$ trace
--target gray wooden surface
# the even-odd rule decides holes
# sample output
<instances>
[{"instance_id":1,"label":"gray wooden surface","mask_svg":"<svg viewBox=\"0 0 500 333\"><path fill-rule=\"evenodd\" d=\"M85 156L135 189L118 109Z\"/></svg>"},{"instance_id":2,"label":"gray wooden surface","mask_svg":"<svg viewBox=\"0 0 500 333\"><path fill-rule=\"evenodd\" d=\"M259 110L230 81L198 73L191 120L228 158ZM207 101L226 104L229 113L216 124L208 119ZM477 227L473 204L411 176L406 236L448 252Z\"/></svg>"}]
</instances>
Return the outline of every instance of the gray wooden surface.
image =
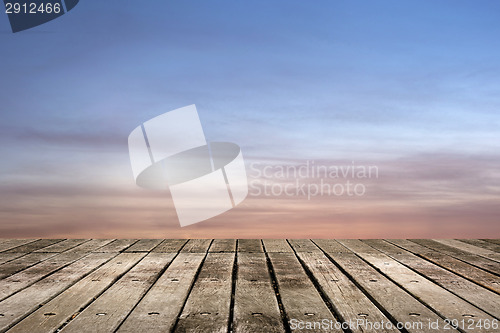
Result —
<instances>
[{"instance_id":1,"label":"gray wooden surface","mask_svg":"<svg viewBox=\"0 0 500 333\"><path fill-rule=\"evenodd\" d=\"M375 240L237 239L0 239L0 332L38 333L55 332L249 332L374 332L471 332L500 333L500 241L496 239Z\"/></svg>"}]
</instances>

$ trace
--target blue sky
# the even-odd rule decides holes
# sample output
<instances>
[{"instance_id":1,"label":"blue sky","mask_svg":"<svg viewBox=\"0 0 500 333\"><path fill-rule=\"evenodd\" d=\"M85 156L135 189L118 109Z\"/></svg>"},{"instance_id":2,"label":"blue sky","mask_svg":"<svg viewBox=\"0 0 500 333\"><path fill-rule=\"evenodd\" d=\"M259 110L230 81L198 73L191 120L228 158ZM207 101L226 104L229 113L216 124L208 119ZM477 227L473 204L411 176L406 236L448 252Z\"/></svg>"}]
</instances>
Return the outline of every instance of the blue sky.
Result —
<instances>
[{"instance_id":1,"label":"blue sky","mask_svg":"<svg viewBox=\"0 0 500 333\"><path fill-rule=\"evenodd\" d=\"M2 44L0 68L1 129L0 195L6 200L0 206L0 218L24 221L27 227L5 224L2 229L11 234L19 234L37 220L37 210L50 212L51 202L42 201L27 215L24 202L31 202L34 192L54 197L63 186L63 193L82 194L86 199L108 189L126 188L136 195L128 162L127 135L140 123L164 112L195 103L209 140L238 142L247 161L293 161L311 159L351 161L385 165L392 174L383 185L396 189L392 198L383 197L387 204L398 200L397 186L404 190L423 166L431 173L445 165L459 163L462 171L479 169L463 177L463 182L449 179L453 193L470 203L469 183L480 184L473 194L480 196L488 185L496 188L487 200L499 200L499 175L494 162L499 161L500 135L500 3L496 1L451 1L165 1L143 2L121 1L83 1L67 15L34 29L12 35L6 15L0 15L0 37ZM99 207L103 221L113 212L104 204L91 201L80 214ZM66 202L63 194L59 194L57 207L69 207L77 202ZM417 195L432 192L432 187L427 187ZM7 203L15 198L15 209ZM500 211L489 212L495 218Z\"/></svg>"}]
</instances>

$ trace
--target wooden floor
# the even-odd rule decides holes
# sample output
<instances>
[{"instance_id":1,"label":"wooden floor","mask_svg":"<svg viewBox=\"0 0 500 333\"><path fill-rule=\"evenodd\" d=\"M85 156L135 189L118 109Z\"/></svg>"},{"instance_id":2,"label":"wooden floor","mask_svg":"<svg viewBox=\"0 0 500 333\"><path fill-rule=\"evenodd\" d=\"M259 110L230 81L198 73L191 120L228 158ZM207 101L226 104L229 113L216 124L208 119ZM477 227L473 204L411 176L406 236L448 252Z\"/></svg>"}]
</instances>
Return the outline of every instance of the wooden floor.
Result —
<instances>
[{"instance_id":1,"label":"wooden floor","mask_svg":"<svg viewBox=\"0 0 500 333\"><path fill-rule=\"evenodd\" d=\"M252 332L500 332L500 240L334 240L176 239L111 240L93 239L0 239L0 332Z\"/></svg>"}]
</instances>

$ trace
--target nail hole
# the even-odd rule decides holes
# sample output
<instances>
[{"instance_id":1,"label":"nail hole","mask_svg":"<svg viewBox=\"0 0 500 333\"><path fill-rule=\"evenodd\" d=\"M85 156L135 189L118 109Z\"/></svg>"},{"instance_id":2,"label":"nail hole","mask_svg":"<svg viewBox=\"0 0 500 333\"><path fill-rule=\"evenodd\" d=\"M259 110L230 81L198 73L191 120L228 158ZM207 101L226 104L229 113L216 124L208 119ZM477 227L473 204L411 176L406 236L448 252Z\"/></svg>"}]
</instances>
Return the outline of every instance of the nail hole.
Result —
<instances>
[{"instance_id":1,"label":"nail hole","mask_svg":"<svg viewBox=\"0 0 500 333\"><path fill-rule=\"evenodd\" d=\"M104 316L107 314L105 313L98 313L95 315L100 316Z\"/></svg>"},{"instance_id":2,"label":"nail hole","mask_svg":"<svg viewBox=\"0 0 500 333\"><path fill-rule=\"evenodd\" d=\"M122 262L117 262L118 265L122 264Z\"/></svg>"},{"instance_id":3,"label":"nail hole","mask_svg":"<svg viewBox=\"0 0 500 333\"><path fill-rule=\"evenodd\" d=\"M180 281L179 280L175 278L173 279L171 279L171 281L176 282Z\"/></svg>"},{"instance_id":4,"label":"nail hole","mask_svg":"<svg viewBox=\"0 0 500 333\"><path fill-rule=\"evenodd\" d=\"M358 316L363 317L368 317L369 315L365 313L359 313Z\"/></svg>"},{"instance_id":5,"label":"nail hole","mask_svg":"<svg viewBox=\"0 0 500 333\"><path fill-rule=\"evenodd\" d=\"M0 314L0 317L4 317L4 314Z\"/></svg>"},{"instance_id":6,"label":"nail hole","mask_svg":"<svg viewBox=\"0 0 500 333\"><path fill-rule=\"evenodd\" d=\"M157 312L150 312L147 314L151 316L152 315L159 315L159 313Z\"/></svg>"},{"instance_id":7,"label":"nail hole","mask_svg":"<svg viewBox=\"0 0 500 333\"><path fill-rule=\"evenodd\" d=\"M200 315L205 316L212 314L209 312L203 312L201 313L200 314Z\"/></svg>"},{"instance_id":8,"label":"nail hole","mask_svg":"<svg viewBox=\"0 0 500 333\"><path fill-rule=\"evenodd\" d=\"M250 282L256 282L258 280L254 279L251 279Z\"/></svg>"},{"instance_id":9,"label":"nail hole","mask_svg":"<svg viewBox=\"0 0 500 333\"><path fill-rule=\"evenodd\" d=\"M409 313L409 315L413 317L417 317L421 315L418 313Z\"/></svg>"},{"instance_id":10,"label":"nail hole","mask_svg":"<svg viewBox=\"0 0 500 333\"><path fill-rule=\"evenodd\" d=\"M91 281L96 282L101 281L98 279L94 279Z\"/></svg>"},{"instance_id":11,"label":"nail hole","mask_svg":"<svg viewBox=\"0 0 500 333\"><path fill-rule=\"evenodd\" d=\"M461 316L469 318L475 317L475 315L469 314L464 314Z\"/></svg>"},{"instance_id":12,"label":"nail hole","mask_svg":"<svg viewBox=\"0 0 500 333\"><path fill-rule=\"evenodd\" d=\"M337 282L340 280L336 279L331 279L331 282Z\"/></svg>"},{"instance_id":13,"label":"nail hole","mask_svg":"<svg viewBox=\"0 0 500 333\"><path fill-rule=\"evenodd\" d=\"M140 281L140 279L132 279L133 283L134 282Z\"/></svg>"},{"instance_id":14,"label":"nail hole","mask_svg":"<svg viewBox=\"0 0 500 333\"><path fill-rule=\"evenodd\" d=\"M373 279L368 280L371 282L376 282L379 280Z\"/></svg>"},{"instance_id":15,"label":"nail hole","mask_svg":"<svg viewBox=\"0 0 500 333\"><path fill-rule=\"evenodd\" d=\"M57 314L53 313L44 313L44 316L54 316Z\"/></svg>"},{"instance_id":16,"label":"nail hole","mask_svg":"<svg viewBox=\"0 0 500 333\"><path fill-rule=\"evenodd\" d=\"M314 313L305 313L306 316L314 316Z\"/></svg>"},{"instance_id":17,"label":"nail hole","mask_svg":"<svg viewBox=\"0 0 500 333\"><path fill-rule=\"evenodd\" d=\"M417 280L412 280L409 282L414 283L419 283L419 281Z\"/></svg>"},{"instance_id":18,"label":"nail hole","mask_svg":"<svg viewBox=\"0 0 500 333\"><path fill-rule=\"evenodd\" d=\"M260 313L252 313L253 316L261 316L264 314Z\"/></svg>"},{"instance_id":19,"label":"nail hole","mask_svg":"<svg viewBox=\"0 0 500 333\"><path fill-rule=\"evenodd\" d=\"M212 278L211 280L212 282L216 282L219 280L216 278Z\"/></svg>"}]
</instances>

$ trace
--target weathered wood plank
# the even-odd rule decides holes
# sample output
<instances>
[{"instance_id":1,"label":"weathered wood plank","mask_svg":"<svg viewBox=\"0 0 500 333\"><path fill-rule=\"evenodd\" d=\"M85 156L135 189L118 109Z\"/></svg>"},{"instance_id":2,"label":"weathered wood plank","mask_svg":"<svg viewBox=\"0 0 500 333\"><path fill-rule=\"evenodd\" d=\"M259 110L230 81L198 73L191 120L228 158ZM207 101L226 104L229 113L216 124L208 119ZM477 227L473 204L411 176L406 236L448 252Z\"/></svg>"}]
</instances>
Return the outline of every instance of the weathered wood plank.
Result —
<instances>
[{"instance_id":1,"label":"weathered wood plank","mask_svg":"<svg viewBox=\"0 0 500 333\"><path fill-rule=\"evenodd\" d=\"M0 245L0 252L5 252L3 251L11 250L18 247L37 241L36 239L5 239Z\"/></svg>"},{"instance_id":2,"label":"weathered wood plank","mask_svg":"<svg viewBox=\"0 0 500 333\"><path fill-rule=\"evenodd\" d=\"M500 239L481 239L484 241L499 245L500 245Z\"/></svg>"},{"instance_id":3,"label":"weathered wood plank","mask_svg":"<svg viewBox=\"0 0 500 333\"><path fill-rule=\"evenodd\" d=\"M164 239L159 245L154 248L151 252L160 253L175 253L179 252L184 245L185 245L188 240L186 239Z\"/></svg>"},{"instance_id":4,"label":"weathered wood plank","mask_svg":"<svg viewBox=\"0 0 500 333\"><path fill-rule=\"evenodd\" d=\"M85 242L89 241L89 239L67 239L62 241L34 251L35 252L59 253L66 251L79 245Z\"/></svg>"},{"instance_id":5,"label":"weathered wood plank","mask_svg":"<svg viewBox=\"0 0 500 333\"><path fill-rule=\"evenodd\" d=\"M125 250L124 252L149 252L159 244L162 242L162 239L141 239L130 247Z\"/></svg>"},{"instance_id":6,"label":"weathered wood plank","mask_svg":"<svg viewBox=\"0 0 500 333\"><path fill-rule=\"evenodd\" d=\"M1 266L1 265L25 255L24 253L0 253L0 273L2 269Z\"/></svg>"},{"instance_id":7,"label":"weathered wood plank","mask_svg":"<svg viewBox=\"0 0 500 333\"><path fill-rule=\"evenodd\" d=\"M236 239L214 239L211 246L210 247L209 252L219 253L228 252L235 252L236 250Z\"/></svg>"},{"instance_id":8,"label":"weathered wood plank","mask_svg":"<svg viewBox=\"0 0 500 333\"><path fill-rule=\"evenodd\" d=\"M144 294L155 281L162 271L171 261L176 254L170 253L150 253L92 303L65 326L60 332L69 333L74 332L78 333L83 332L114 332L119 325L139 301Z\"/></svg>"},{"instance_id":9,"label":"weathered wood plank","mask_svg":"<svg viewBox=\"0 0 500 333\"><path fill-rule=\"evenodd\" d=\"M295 251L296 252L310 252L308 253L317 252L321 252L321 251L311 240L307 239L289 239L288 241Z\"/></svg>"},{"instance_id":10,"label":"weathered wood plank","mask_svg":"<svg viewBox=\"0 0 500 333\"><path fill-rule=\"evenodd\" d=\"M430 262L420 258L406 251L402 252L402 250L394 245L382 240L367 240L363 242L383 252L394 259L424 276L442 287L497 318L500 318L500 295L486 289L464 278L453 273Z\"/></svg>"},{"instance_id":11,"label":"weathered wood plank","mask_svg":"<svg viewBox=\"0 0 500 333\"><path fill-rule=\"evenodd\" d=\"M260 239L238 239L238 243L237 250L239 252L259 253L263 253L262 243Z\"/></svg>"},{"instance_id":12,"label":"weathered wood plank","mask_svg":"<svg viewBox=\"0 0 500 333\"><path fill-rule=\"evenodd\" d=\"M198 277L188 298L180 316L179 316L175 332L227 332L229 324L230 308L232 289L232 278L235 253L209 253L204 262Z\"/></svg>"},{"instance_id":13,"label":"weathered wood plank","mask_svg":"<svg viewBox=\"0 0 500 333\"><path fill-rule=\"evenodd\" d=\"M115 254L91 254L51 275L23 290L6 299L0 303L0 314L4 314L0 318L0 332L3 332L40 307L54 297L87 275L95 269L112 258ZM31 332L30 322L34 325L38 325L35 320L30 319L27 323L22 325L18 332ZM43 315L41 320L44 320Z\"/></svg>"},{"instance_id":14,"label":"weathered wood plank","mask_svg":"<svg viewBox=\"0 0 500 333\"><path fill-rule=\"evenodd\" d=\"M394 281L400 286L446 318L460 321L466 316L473 316L469 319L474 322L492 322L495 318L482 311L443 288L435 284L386 255L376 250L359 240L339 240L339 242L350 249L363 259L368 262ZM476 330L465 327L461 329L465 332L478 332ZM487 329L483 327L482 332L499 332L495 329ZM373 253L374 250L379 253ZM452 308L449 304L453 304Z\"/></svg>"},{"instance_id":15,"label":"weathered wood plank","mask_svg":"<svg viewBox=\"0 0 500 333\"><path fill-rule=\"evenodd\" d=\"M92 239L75 247L66 251L65 253L76 253L83 254L98 250L104 246L113 242L113 239Z\"/></svg>"},{"instance_id":16,"label":"weathered wood plank","mask_svg":"<svg viewBox=\"0 0 500 333\"><path fill-rule=\"evenodd\" d=\"M137 239L117 239L101 247L96 248L93 252L108 253L115 253L122 252L138 241Z\"/></svg>"},{"instance_id":17,"label":"weathered wood plank","mask_svg":"<svg viewBox=\"0 0 500 333\"><path fill-rule=\"evenodd\" d=\"M289 253L293 252L293 250L285 239L263 239L264 246L265 248L265 252L289 252Z\"/></svg>"},{"instance_id":18,"label":"weathered wood plank","mask_svg":"<svg viewBox=\"0 0 500 333\"><path fill-rule=\"evenodd\" d=\"M39 263L55 255L55 253L29 253L18 258L10 261L0 266L0 279L2 279L17 273L21 271Z\"/></svg>"},{"instance_id":19,"label":"weathered wood plank","mask_svg":"<svg viewBox=\"0 0 500 333\"><path fill-rule=\"evenodd\" d=\"M212 242L212 240L210 239L190 239L184 246L181 250L181 253L206 253Z\"/></svg>"},{"instance_id":20,"label":"weathered wood plank","mask_svg":"<svg viewBox=\"0 0 500 333\"><path fill-rule=\"evenodd\" d=\"M80 310L92 302L94 298L98 296L146 255L143 253L121 253L110 261L105 264L70 287L56 297L34 312L11 329L11 332L21 332L39 333L53 332L57 329Z\"/></svg>"},{"instance_id":21,"label":"weathered wood plank","mask_svg":"<svg viewBox=\"0 0 500 333\"><path fill-rule=\"evenodd\" d=\"M500 254L490 250L479 247L452 239L435 239L436 242L456 248L460 250L481 256L495 261L500 263Z\"/></svg>"},{"instance_id":22,"label":"weathered wood plank","mask_svg":"<svg viewBox=\"0 0 500 333\"><path fill-rule=\"evenodd\" d=\"M500 277L497 276L460 260L422 246L407 240L392 239L387 241L436 264L450 271L455 273L497 293L500 293Z\"/></svg>"},{"instance_id":23,"label":"weathered wood plank","mask_svg":"<svg viewBox=\"0 0 500 333\"><path fill-rule=\"evenodd\" d=\"M388 332L399 332L394 326L390 327L376 327L377 323L390 322L390 319L385 316L354 283L341 272L323 253L317 252L297 252L297 255L314 277L324 294L325 294L340 316L341 321L349 323L356 323L366 321L371 322L371 324L357 325L350 325L351 332L371 332L375 333Z\"/></svg>"},{"instance_id":24,"label":"weathered wood plank","mask_svg":"<svg viewBox=\"0 0 500 333\"><path fill-rule=\"evenodd\" d=\"M30 253L43 248L59 242L63 241L63 239L40 239L33 242L30 242L26 244L16 247L15 247L3 252L11 253L14 252L20 253L18 252L25 253Z\"/></svg>"},{"instance_id":25,"label":"weathered wood plank","mask_svg":"<svg viewBox=\"0 0 500 333\"><path fill-rule=\"evenodd\" d=\"M259 332L280 333L285 331L278 304L267 265L266 258L264 253L243 253L238 253L237 260L237 277L235 291L235 296L233 326L233 332L240 333L250 333Z\"/></svg>"},{"instance_id":26,"label":"weathered wood plank","mask_svg":"<svg viewBox=\"0 0 500 333\"><path fill-rule=\"evenodd\" d=\"M458 259L480 268L488 271L494 274L500 275L500 265L496 262L486 258L446 245L432 240L422 239L413 239L409 240L415 243L429 248L436 251L440 252L444 254Z\"/></svg>"},{"instance_id":27,"label":"weathered wood plank","mask_svg":"<svg viewBox=\"0 0 500 333\"><path fill-rule=\"evenodd\" d=\"M329 239L314 239L313 242L320 248L325 252L332 254L333 253L351 253L353 252L335 240Z\"/></svg>"},{"instance_id":28,"label":"weathered wood plank","mask_svg":"<svg viewBox=\"0 0 500 333\"><path fill-rule=\"evenodd\" d=\"M296 325L301 321L310 322L321 320L327 320L336 323L337 321L327 306L302 267L294 253L268 253L269 258L277 281L279 292L287 318L289 325L293 332L317 332L319 328L309 327L300 327ZM337 330L334 326L331 332L342 332L342 330Z\"/></svg>"},{"instance_id":29,"label":"weathered wood plank","mask_svg":"<svg viewBox=\"0 0 500 333\"><path fill-rule=\"evenodd\" d=\"M486 249L499 253L500 253L500 245L495 244L493 243L482 240L476 239L457 239L462 242L480 247Z\"/></svg>"},{"instance_id":30,"label":"weathered wood plank","mask_svg":"<svg viewBox=\"0 0 500 333\"><path fill-rule=\"evenodd\" d=\"M79 259L86 254L70 253L60 253L24 270L10 276L0 281L0 301L15 293L40 280L46 276L67 265Z\"/></svg>"},{"instance_id":31,"label":"weathered wood plank","mask_svg":"<svg viewBox=\"0 0 500 333\"><path fill-rule=\"evenodd\" d=\"M193 284L198 270L206 254L196 253L179 253L167 269L151 288L119 328L116 333L157 332L170 332L173 328L185 302L191 287Z\"/></svg>"},{"instance_id":32,"label":"weathered wood plank","mask_svg":"<svg viewBox=\"0 0 500 333\"><path fill-rule=\"evenodd\" d=\"M402 325L408 324L412 327L407 327L406 331L410 333L451 332L458 332L457 330L444 328L446 324L443 319L404 290L402 289L361 259L353 252L347 252L339 246L332 245L333 240L326 243L333 251L327 250L322 248L328 256L342 268L343 272L346 272L351 280L356 282L357 285L362 288L364 292L370 295L370 299L377 304L377 307L385 310L384 314L391 317L396 322ZM429 322L437 323L438 328L429 329Z\"/></svg>"}]
</instances>

